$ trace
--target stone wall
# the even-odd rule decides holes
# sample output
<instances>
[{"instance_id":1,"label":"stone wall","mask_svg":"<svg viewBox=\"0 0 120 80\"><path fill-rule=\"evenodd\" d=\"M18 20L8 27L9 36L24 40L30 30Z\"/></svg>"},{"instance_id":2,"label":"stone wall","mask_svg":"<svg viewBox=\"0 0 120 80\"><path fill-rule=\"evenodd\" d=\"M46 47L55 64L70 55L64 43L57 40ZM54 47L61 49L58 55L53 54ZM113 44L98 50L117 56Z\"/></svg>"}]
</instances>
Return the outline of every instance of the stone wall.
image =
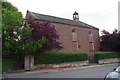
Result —
<instances>
[{"instance_id":1,"label":"stone wall","mask_svg":"<svg viewBox=\"0 0 120 80\"><path fill-rule=\"evenodd\" d=\"M102 64L109 63L116 63L120 62L120 58L112 58L110 59L102 59L98 60L98 64Z\"/></svg>"},{"instance_id":2,"label":"stone wall","mask_svg":"<svg viewBox=\"0 0 120 80\"><path fill-rule=\"evenodd\" d=\"M56 69L69 68L77 67L85 65L89 65L89 61L81 61L77 62L72 62L59 64L53 64L39 65L35 66L34 70L48 69Z\"/></svg>"}]
</instances>

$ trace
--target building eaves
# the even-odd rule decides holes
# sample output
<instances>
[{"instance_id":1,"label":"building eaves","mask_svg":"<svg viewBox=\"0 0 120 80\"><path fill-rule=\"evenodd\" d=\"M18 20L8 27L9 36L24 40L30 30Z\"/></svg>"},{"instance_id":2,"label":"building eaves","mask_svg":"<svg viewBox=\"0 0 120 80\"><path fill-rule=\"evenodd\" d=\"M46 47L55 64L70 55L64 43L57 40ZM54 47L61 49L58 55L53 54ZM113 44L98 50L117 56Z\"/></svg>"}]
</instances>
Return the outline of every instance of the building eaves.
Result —
<instances>
[{"instance_id":1,"label":"building eaves","mask_svg":"<svg viewBox=\"0 0 120 80\"><path fill-rule=\"evenodd\" d=\"M83 27L95 29L98 29L99 31L99 29L95 27L80 21L77 21L63 18L53 16L41 14L33 12L28 11L35 17L35 18L43 20L55 22L67 24L78 26Z\"/></svg>"}]
</instances>

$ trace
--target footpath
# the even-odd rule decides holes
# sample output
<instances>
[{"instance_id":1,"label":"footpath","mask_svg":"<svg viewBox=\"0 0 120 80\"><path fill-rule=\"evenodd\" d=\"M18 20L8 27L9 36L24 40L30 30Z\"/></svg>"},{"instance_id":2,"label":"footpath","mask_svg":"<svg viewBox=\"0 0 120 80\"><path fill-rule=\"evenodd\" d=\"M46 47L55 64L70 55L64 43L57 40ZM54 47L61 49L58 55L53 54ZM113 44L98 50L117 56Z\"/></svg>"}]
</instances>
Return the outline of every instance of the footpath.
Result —
<instances>
[{"instance_id":1,"label":"footpath","mask_svg":"<svg viewBox=\"0 0 120 80\"><path fill-rule=\"evenodd\" d=\"M8 74L16 74L19 73L17 74L22 73L29 73L27 74L32 73L43 73L56 72L68 70L71 70L83 68L87 68L100 66L111 65L115 64L118 65L116 64L120 65L118 63L114 63L112 64L101 64L103 65L95 64L91 64L84 66L76 67L70 68L66 68L52 69L46 69L36 70L30 71L20 70L16 70L5 72L3 72L3 75Z\"/></svg>"}]
</instances>

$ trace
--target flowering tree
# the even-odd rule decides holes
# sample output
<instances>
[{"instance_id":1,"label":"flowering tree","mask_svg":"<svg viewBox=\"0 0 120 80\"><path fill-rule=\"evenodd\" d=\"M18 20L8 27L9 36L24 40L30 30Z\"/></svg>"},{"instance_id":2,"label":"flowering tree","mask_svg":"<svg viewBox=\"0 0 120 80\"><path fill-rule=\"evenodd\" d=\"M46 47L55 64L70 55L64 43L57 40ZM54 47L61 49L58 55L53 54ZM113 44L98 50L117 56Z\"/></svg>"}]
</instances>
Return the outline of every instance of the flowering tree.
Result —
<instances>
[{"instance_id":1,"label":"flowering tree","mask_svg":"<svg viewBox=\"0 0 120 80\"><path fill-rule=\"evenodd\" d=\"M61 43L57 41L59 39L59 35L58 35L56 30L52 27L51 26L51 22L47 21L42 21L36 20L32 18L28 17L27 20L27 21L33 29L33 30L32 34L34 35L32 35L34 39L38 40L40 38L38 37L44 36L47 40L47 41L44 46L40 49L39 50L39 51L44 50L49 50L54 49L61 50L62 48L63 47L59 45L61 45Z\"/></svg>"}]
</instances>

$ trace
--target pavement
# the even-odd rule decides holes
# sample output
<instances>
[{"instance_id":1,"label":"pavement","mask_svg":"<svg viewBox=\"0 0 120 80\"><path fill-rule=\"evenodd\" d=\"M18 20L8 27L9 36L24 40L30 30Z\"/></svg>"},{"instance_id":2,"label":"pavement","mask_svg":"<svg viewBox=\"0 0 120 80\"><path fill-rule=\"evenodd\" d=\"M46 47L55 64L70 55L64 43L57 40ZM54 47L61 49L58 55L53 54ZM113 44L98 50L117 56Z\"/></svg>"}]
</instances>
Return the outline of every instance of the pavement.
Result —
<instances>
[{"instance_id":1,"label":"pavement","mask_svg":"<svg viewBox=\"0 0 120 80\"><path fill-rule=\"evenodd\" d=\"M89 66L76 67L74 68L56 69L52 70L44 70L30 71L16 72L3 74L3 77L6 78L104 78L107 73L111 71L116 67L119 65L117 64L111 64L97 65L93 64Z\"/></svg>"},{"instance_id":2,"label":"pavement","mask_svg":"<svg viewBox=\"0 0 120 80\"><path fill-rule=\"evenodd\" d=\"M5 72L2 73L4 74L11 74L24 73L43 73L56 72L69 70L73 70L83 68L90 68L99 66L112 65L117 64L119 63L107 64L103 64L101 65L93 63L94 64L92 64L85 66L76 67L72 68L68 68L56 69L48 69L38 70L30 71L20 70L16 70Z\"/></svg>"}]
</instances>

